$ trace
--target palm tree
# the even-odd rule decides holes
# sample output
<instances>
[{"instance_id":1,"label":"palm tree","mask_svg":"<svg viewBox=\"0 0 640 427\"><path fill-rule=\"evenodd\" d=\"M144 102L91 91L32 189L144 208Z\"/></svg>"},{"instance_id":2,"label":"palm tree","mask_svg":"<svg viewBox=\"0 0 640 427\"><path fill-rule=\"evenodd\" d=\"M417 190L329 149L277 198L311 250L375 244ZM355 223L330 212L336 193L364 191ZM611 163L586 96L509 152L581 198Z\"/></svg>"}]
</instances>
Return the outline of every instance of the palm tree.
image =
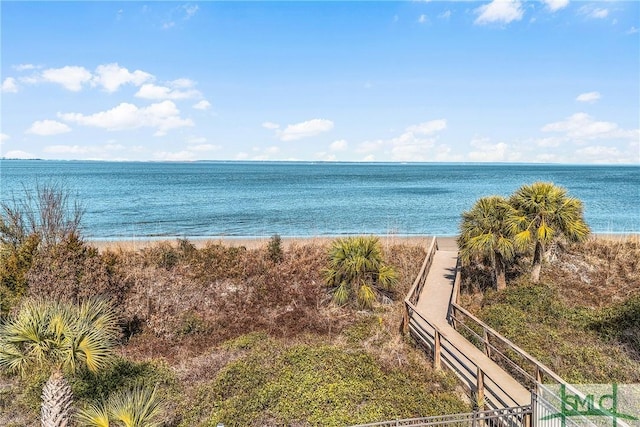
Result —
<instances>
[{"instance_id":1,"label":"palm tree","mask_svg":"<svg viewBox=\"0 0 640 427\"><path fill-rule=\"evenodd\" d=\"M460 227L460 234L457 239L461 258L464 262L469 263L471 259L489 260L493 269L494 283L498 291L506 288L506 262L514 258L514 245L509 230L509 219L514 210L503 197L495 196L480 198L469 211L463 212Z\"/></svg>"},{"instance_id":2,"label":"palm tree","mask_svg":"<svg viewBox=\"0 0 640 427\"><path fill-rule=\"evenodd\" d=\"M93 298L76 305L64 302L32 299L25 302L17 314L0 325L0 369L24 374L30 369L51 369L51 375L43 387L41 407L41 426L46 427L61 427L70 425L73 408L73 394L64 373L73 373L84 367L94 372L105 367L111 362L119 334L116 314L111 305L104 299Z\"/></svg>"},{"instance_id":3,"label":"palm tree","mask_svg":"<svg viewBox=\"0 0 640 427\"><path fill-rule=\"evenodd\" d=\"M161 410L161 401L157 396L155 388L151 389L142 385L136 385L132 389L122 390L115 393L109 396L108 400L99 404L89 405L86 409L79 411L77 418L81 426L92 427L112 427L116 425L126 427L156 427L162 424L157 421Z\"/></svg>"},{"instance_id":4,"label":"palm tree","mask_svg":"<svg viewBox=\"0 0 640 427\"><path fill-rule=\"evenodd\" d=\"M579 199L567 196L567 190L552 183L542 182L537 182L530 185L526 185L517 190L510 198L510 203L517 211L511 221L515 244L517 248L525 249L534 246L533 265L531 279L536 284L539 280L543 256L548 245L556 239L564 238L569 241L578 242L586 240L590 232L589 228L583 217L583 205Z\"/></svg>"},{"instance_id":5,"label":"palm tree","mask_svg":"<svg viewBox=\"0 0 640 427\"><path fill-rule=\"evenodd\" d=\"M329 253L329 267L324 270L325 283L333 289L333 301L340 305L345 305L354 295L357 306L370 309L375 301L384 293L390 293L397 282L397 275L392 268L384 264L379 239L373 236L359 236L335 240L332 244Z\"/></svg>"}]
</instances>

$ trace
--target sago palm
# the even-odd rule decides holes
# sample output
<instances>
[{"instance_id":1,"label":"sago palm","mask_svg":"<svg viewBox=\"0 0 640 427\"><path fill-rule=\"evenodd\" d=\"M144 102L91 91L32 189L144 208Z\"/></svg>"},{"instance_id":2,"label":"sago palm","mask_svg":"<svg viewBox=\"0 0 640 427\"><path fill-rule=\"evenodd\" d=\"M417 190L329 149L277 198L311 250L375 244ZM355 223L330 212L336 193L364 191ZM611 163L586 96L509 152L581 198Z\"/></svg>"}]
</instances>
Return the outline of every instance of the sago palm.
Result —
<instances>
[{"instance_id":1,"label":"sago palm","mask_svg":"<svg viewBox=\"0 0 640 427\"><path fill-rule=\"evenodd\" d=\"M533 247L534 251L533 257L531 279L536 284L539 280L544 252L548 245L556 239L561 238L575 242L583 241L588 237L590 230L583 217L583 205L579 199L567 196L567 190L548 182L537 182L530 185L526 185L517 190L510 198L510 203L517 211L511 222L516 247L522 249Z\"/></svg>"},{"instance_id":2,"label":"sago palm","mask_svg":"<svg viewBox=\"0 0 640 427\"><path fill-rule=\"evenodd\" d=\"M506 288L506 262L514 258L514 246L509 229L509 220L514 210L503 197L495 196L480 198L471 209L463 213L460 228L460 233L457 240L462 260L467 263L472 259L481 260L489 260L492 266L494 283L497 289L501 290Z\"/></svg>"},{"instance_id":3,"label":"sago palm","mask_svg":"<svg viewBox=\"0 0 640 427\"><path fill-rule=\"evenodd\" d=\"M158 420L161 410L161 401L158 397L155 388L149 388L142 385L137 385L131 389L123 390L116 392L110 396L106 401L96 405L91 405L83 410L79 411L77 418L81 426L90 427L156 427L162 425Z\"/></svg>"},{"instance_id":4,"label":"sago palm","mask_svg":"<svg viewBox=\"0 0 640 427\"><path fill-rule=\"evenodd\" d=\"M59 301L27 300L16 315L6 320L0 327L0 369L24 374L31 369L46 369L52 371L43 388L41 407L41 426L46 427L62 427L70 425L73 409L73 394L64 374L75 372L82 367L94 372L105 367L110 363L119 335L117 317L112 307L106 300L94 298L77 305Z\"/></svg>"},{"instance_id":5,"label":"sago palm","mask_svg":"<svg viewBox=\"0 0 640 427\"><path fill-rule=\"evenodd\" d=\"M332 244L329 253L329 267L324 270L324 278L328 286L332 288L334 302L340 305L345 305L350 301L355 300L356 305L362 308L371 308L374 302L385 293L390 293L397 282L397 275L391 267L386 265L383 260L382 252L378 238L373 236L359 236L335 240Z\"/></svg>"}]
</instances>

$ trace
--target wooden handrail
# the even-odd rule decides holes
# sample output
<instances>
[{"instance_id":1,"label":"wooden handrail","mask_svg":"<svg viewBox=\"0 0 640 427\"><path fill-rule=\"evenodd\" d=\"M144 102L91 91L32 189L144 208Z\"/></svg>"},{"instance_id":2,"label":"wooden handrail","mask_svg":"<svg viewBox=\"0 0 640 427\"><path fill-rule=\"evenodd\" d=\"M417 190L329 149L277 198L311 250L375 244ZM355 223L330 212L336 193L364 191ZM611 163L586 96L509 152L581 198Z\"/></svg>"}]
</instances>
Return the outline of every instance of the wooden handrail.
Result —
<instances>
[{"instance_id":1,"label":"wooden handrail","mask_svg":"<svg viewBox=\"0 0 640 427\"><path fill-rule=\"evenodd\" d=\"M416 278L405 299L405 302L411 302L412 304L416 304L430 268L433 262L433 259L438 248L437 242L437 238L434 236L427 252L427 255Z\"/></svg>"},{"instance_id":2,"label":"wooden handrail","mask_svg":"<svg viewBox=\"0 0 640 427\"><path fill-rule=\"evenodd\" d=\"M532 364L548 378L550 378L561 384L566 382L562 378L545 365L540 362L528 353L506 338L465 309L456 303L452 303L451 306L453 308L452 312L458 311L467 317L489 334L494 337L499 341L507 346L518 355ZM456 317L454 312L452 315L458 322L462 321Z\"/></svg>"},{"instance_id":3,"label":"wooden handrail","mask_svg":"<svg viewBox=\"0 0 640 427\"><path fill-rule=\"evenodd\" d=\"M563 379L548 367L459 305L459 298L461 282L461 265L459 257L456 264L456 273L448 308L447 320L456 330L458 324L462 325L483 343L485 353L491 360L494 354L499 354L519 372L535 384L535 391L544 379L551 379L582 399L586 398L584 394ZM501 404L508 406L495 392L486 386L485 378L489 378L498 389L506 396L515 402L513 398L482 370L479 365L448 339L436 325L425 318L416 310L416 306L437 249L437 242L434 236L419 273L405 298L405 308L403 322L403 330L406 335L411 328L425 344L432 345L434 353L434 367L438 368L442 362L450 359L456 360L459 365L471 374L471 369L476 369L476 388L479 392L483 388L488 389L495 398L499 399ZM511 351L534 366L535 372L531 374L488 341L491 336ZM482 329L482 337L465 324L458 314L462 314ZM444 341L471 364L472 368L444 345ZM433 335L417 321L416 317L433 331ZM627 423L617 420L622 427L630 427ZM530 416L525 425L532 425ZM455 370L452 361L449 368ZM532 404L535 394L532 389Z\"/></svg>"},{"instance_id":4,"label":"wooden handrail","mask_svg":"<svg viewBox=\"0 0 640 427\"><path fill-rule=\"evenodd\" d=\"M423 336L423 340L426 341L426 336L433 340L434 344L432 348L434 353L434 367L438 368L442 361L450 360L456 360L470 375L476 375L479 369L482 374L482 378L477 377L475 385L477 389L481 389L488 390L495 399L500 401L496 402L506 407L510 405L499 397L498 393L501 392L510 399L512 403L519 404L503 389L502 389L494 379L480 368L477 362L465 354L465 352L450 341L437 325L431 322L419 313L411 302L406 302L407 310L411 312L411 327L418 329L419 335ZM421 321L434 331L433 334L420 325L417 319ZM462 360L452 351L448 347L452 348L467 361ZM448 346L441 345L436 346L435 341L446 342ZM498 388L495 391L491 384ZM443 351L446 358L442 359ZM486 379L490 379L490 384L487 383ZM439 350L441 354L435 354ZM449 366L453 371L453 365Z\"/></svg>"}]
</instances>

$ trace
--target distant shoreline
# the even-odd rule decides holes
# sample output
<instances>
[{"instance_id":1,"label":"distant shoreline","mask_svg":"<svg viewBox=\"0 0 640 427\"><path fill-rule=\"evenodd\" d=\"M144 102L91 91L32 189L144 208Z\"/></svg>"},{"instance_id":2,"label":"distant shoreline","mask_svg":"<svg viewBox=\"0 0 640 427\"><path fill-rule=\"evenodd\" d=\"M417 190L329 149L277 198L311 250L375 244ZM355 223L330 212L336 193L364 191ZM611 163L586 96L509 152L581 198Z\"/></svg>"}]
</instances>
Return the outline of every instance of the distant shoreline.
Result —
<instances>
[{"instance_id":1,"label":"distant shoreline","mask_svg":"<svg viewBox=\"0 0 640 427\"><path fill-rule=\"evenodd\" d=\"M138 250L150 247L162 243L175 243L183 237L164 237L160 238L122 239L113 240L85 239L87 243L101 251L106 250ZM219 244L236 247L243 246L250 249L255 249L265 246L272 237L234 237L224 236L214 237L188 238L191 243L199 249L209 244ZM380 240L383 246L389 246L399 244L421 245L428 246L434 236L428 235L403 236L397 235L376 235ZM325 244L339 238L349 236L311 236L307 237L282 237L282 243L286 247L296 244L307 244L312 243ZM593 233L591 238L610 240L621 240L632 239L640 242L640 233ZM456 236L436 236L440 250L457 250Z\"/></svg>"}]
</instances>

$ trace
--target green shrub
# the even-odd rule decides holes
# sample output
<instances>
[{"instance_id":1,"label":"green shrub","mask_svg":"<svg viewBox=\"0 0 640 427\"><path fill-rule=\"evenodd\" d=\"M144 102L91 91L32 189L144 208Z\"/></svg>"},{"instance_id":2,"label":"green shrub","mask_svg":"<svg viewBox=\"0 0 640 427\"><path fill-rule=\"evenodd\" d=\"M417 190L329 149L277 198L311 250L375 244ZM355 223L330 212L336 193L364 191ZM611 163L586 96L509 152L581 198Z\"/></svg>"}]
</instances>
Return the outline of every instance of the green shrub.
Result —
<instances>
[{"instance_id":1,"label":"green shrub","mask_svg":"<svg viewBox=\"0 0 640 427\"><path fill-rule=\"evenodd\" d=\"M599 313L598 318L588 325L595 330L606 340L616 340L628 346L633 353L636 359L640 361L640 295L635 296L621 303L616 304L604 309Z\"/></svg>"},{"instance_id":2,"label":"green shrub","mask_svg":"<svg viewBox=\"0 0 640 427\"><path fill-rule=\"evenodd\" d=\"M272 262L277 263L281 262L284 257L281 238L277 233L270 238L267 248L268 257Z\"/></svg>"},{"instance_id":3,"label":"green shrub","mask_svg":"<svg viewBox=\"0 0 640 427\"><path fill-rule=\"evenodd\" d=\"M202 387L192 404L199 412L193 412L184 419L181 426L202 425L214 426L222 421L226 426L275 425L339 426L390 419L463 412L470 408L454 394L455 381L449 380L445 374L432 372L413 364L402 369L385 368L371 355L361 350L351 350L324 344L311 345L307 344L287 346L281 341L269 340L243 357L228 364L210 384Z\"/></svg>"}]
</instances>

